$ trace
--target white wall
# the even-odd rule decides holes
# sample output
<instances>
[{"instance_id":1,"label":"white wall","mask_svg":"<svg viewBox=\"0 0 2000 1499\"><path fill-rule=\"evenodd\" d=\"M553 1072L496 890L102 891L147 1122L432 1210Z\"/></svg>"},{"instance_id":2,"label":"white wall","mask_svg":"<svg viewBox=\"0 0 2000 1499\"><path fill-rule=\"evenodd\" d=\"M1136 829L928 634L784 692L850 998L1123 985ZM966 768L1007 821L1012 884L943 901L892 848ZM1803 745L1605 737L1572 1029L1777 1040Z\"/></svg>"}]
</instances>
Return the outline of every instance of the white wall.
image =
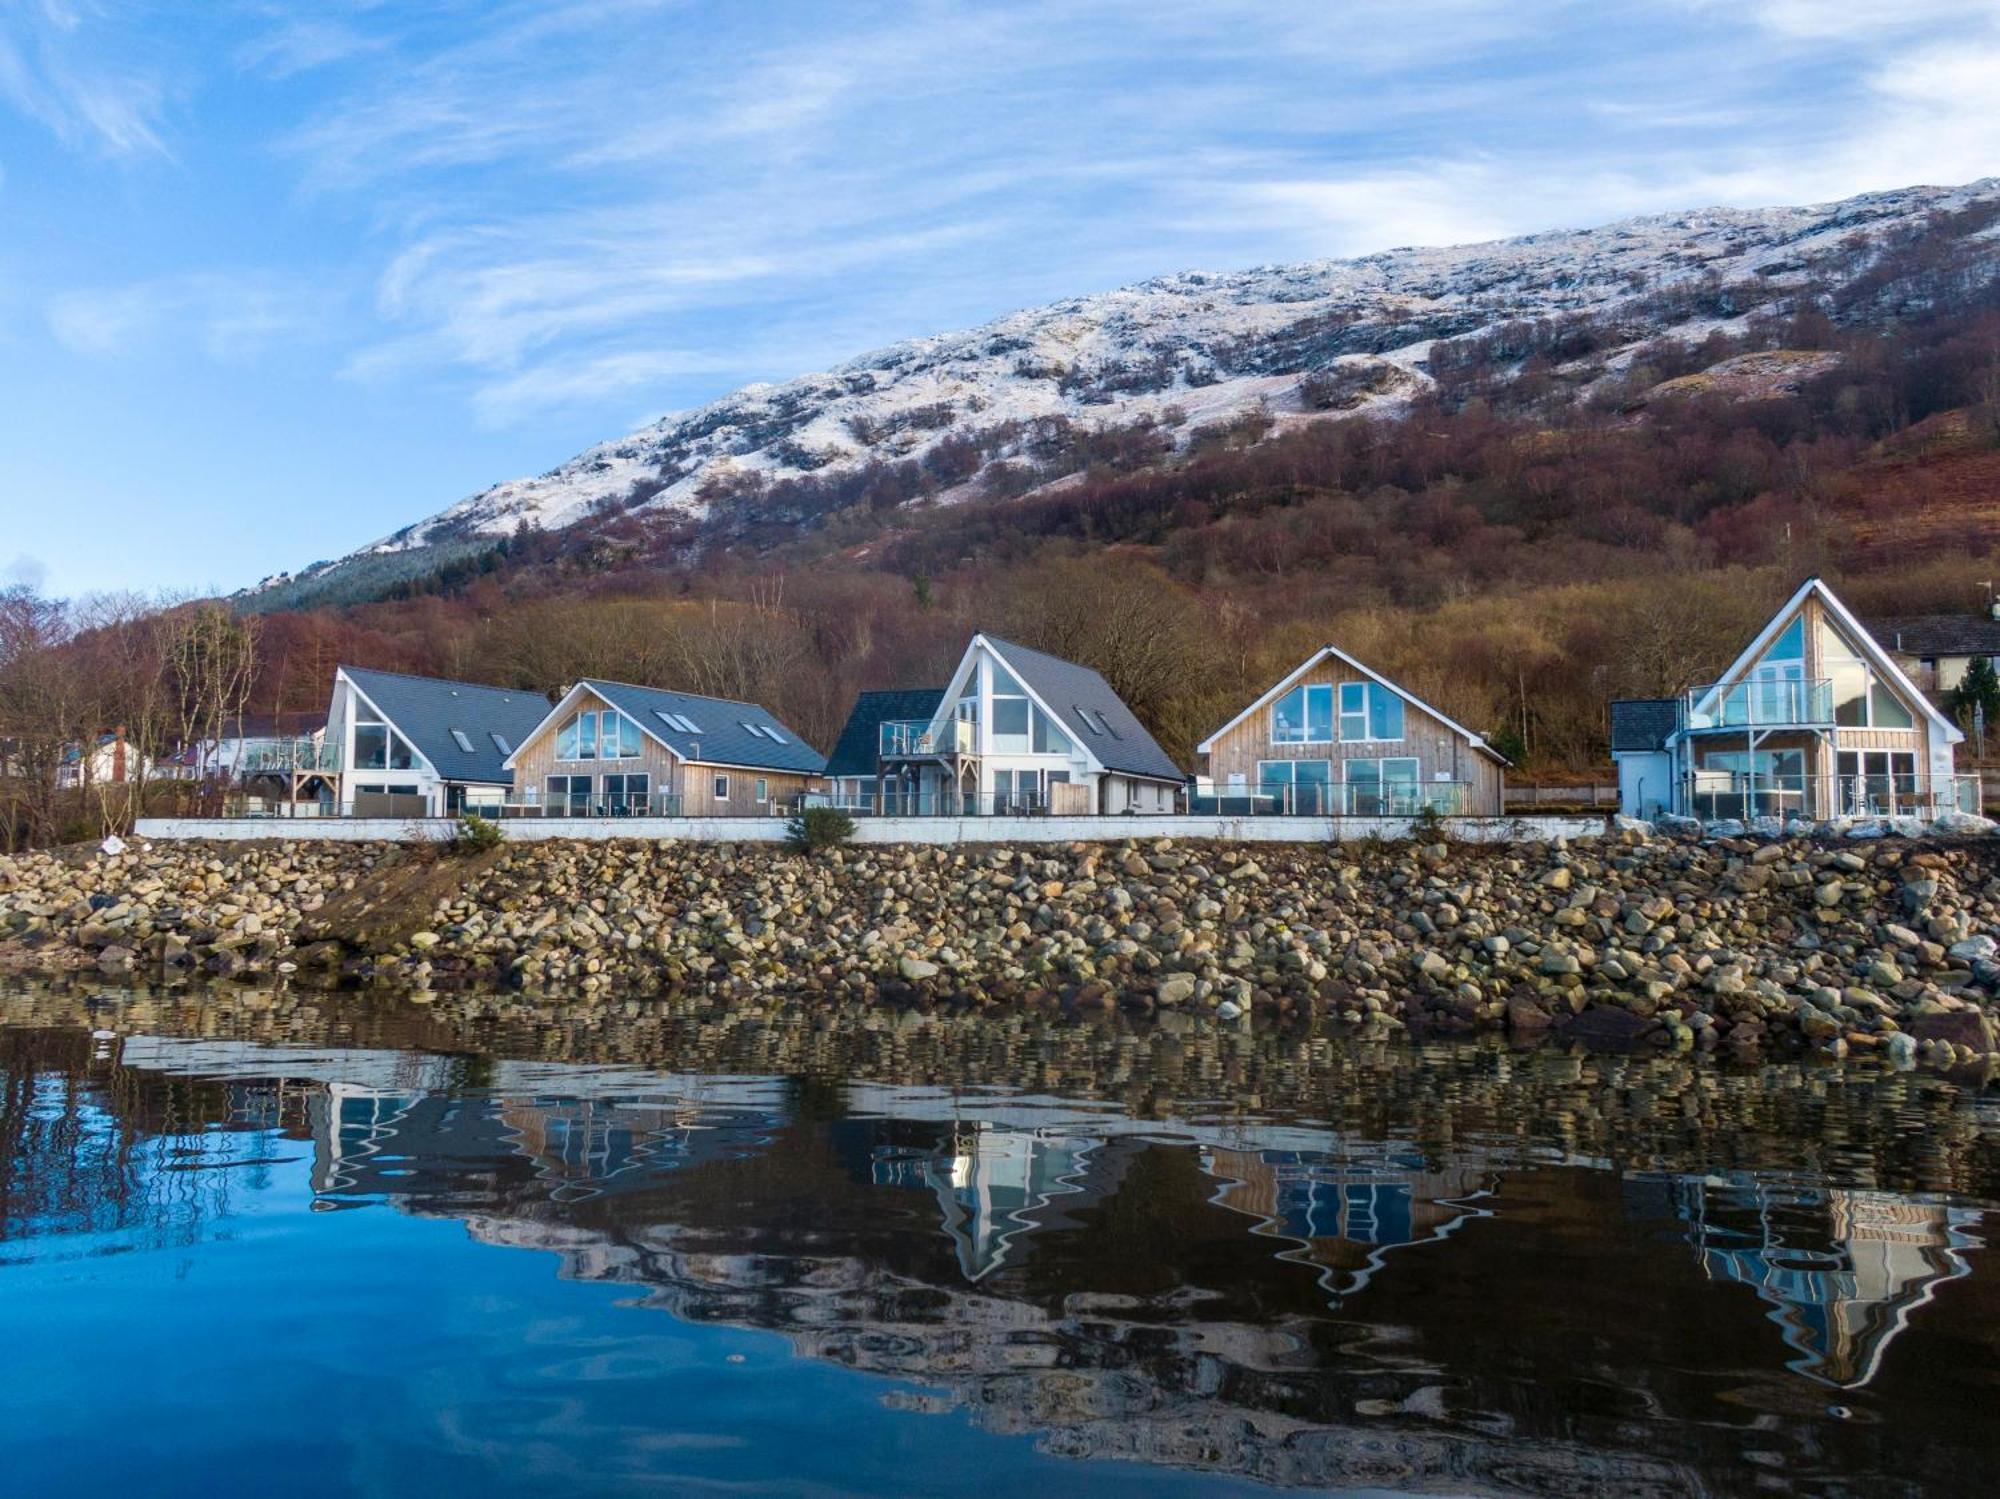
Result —
<instances>
[{"instance_id":1,"label":"white wall","mask_svg":"<svg viewBox=\"0 0 2000 1499\"><path fill-rule=\"evenodd\" d=\"M1246 842L1320 842L1408 836L1412 820L1400 818L1145 816L1069 817L857 818L855 842L865 844L960 844L1103 842L1165 838ZM139 819L134 835L165 840L436 841L454 837L457 824L446 819L155 819ZM771 817L738 818L508 819L498 825L509 841L648 839L715 842L776 842L784 840L785 820ZM1604 833L1605 819L1586 815L1494 819L1444 819L1453 837L1473 842L1588 838Z\"/></svg>"},{"instance_id":2,"label":"white wall","mask_svg":"<svg viewBox=\"0 0 2000 1499\"><path fill-rule=\"evenodd\" d=\"M1664 751L1646 753L1622 752L1613 756L1617 764L1621 813L1626 816L1651 820L1663 810L1674 811L1673 757Z\"/></svg>"}]
</instances>

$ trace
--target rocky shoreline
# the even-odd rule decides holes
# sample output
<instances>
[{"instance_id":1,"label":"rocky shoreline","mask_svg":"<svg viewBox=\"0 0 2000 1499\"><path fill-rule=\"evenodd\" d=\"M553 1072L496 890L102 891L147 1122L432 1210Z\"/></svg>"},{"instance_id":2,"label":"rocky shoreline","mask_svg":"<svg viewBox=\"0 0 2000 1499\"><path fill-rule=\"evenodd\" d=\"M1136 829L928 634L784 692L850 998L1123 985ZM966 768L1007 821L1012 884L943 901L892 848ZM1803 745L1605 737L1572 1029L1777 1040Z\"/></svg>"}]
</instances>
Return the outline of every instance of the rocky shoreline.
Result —
<instances>
[{"instance_id":1,"label":"rocky shoreline","mask_svg":"<svg viewBox=\"0 0 2000 1499\"><path fill-rule=\"evenodd\" d=\"M1307 1017L1370 1034L1504 1031L1684 1050L1798 1048L1952 1067L1994 1054L2000 1011L2000 852L1991 842L1662 837L1634 825L1589 843L1492 846L1434 842L1235 846L1151 841L1057 846L865 847L808 856L763 846L639 842L541 843L463 853L395 845L151 843L113 854L75 850L0 858L0 966L140 978L176 973L304 984L513 989L587 1008L630 996L695 991L740 1002L944 1004Z\"/></svg>"}]
</instances>

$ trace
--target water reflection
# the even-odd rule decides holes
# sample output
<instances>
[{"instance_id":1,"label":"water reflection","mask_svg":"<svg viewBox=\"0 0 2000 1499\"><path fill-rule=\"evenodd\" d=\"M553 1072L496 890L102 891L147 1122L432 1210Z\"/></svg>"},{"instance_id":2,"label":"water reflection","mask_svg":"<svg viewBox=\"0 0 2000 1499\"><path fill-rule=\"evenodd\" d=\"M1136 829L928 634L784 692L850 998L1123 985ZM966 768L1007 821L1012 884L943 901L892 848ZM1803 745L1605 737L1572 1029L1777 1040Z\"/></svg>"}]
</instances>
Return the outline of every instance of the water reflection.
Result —
<instances>
[{"instance_id":1,"label":"water reflection","mask_svg":"<svg viewBox=\"0 0 2000 1499\"><path fill-rule=\"evenodd\" d=\"M1966 1252L1982 1244L1974 1232L1984 1216L1979 1210L1892 1195L1736 1175L1728 1179L1686 1177L1658 1180L1708 1276L1751 1287L1768 1305L1785 1341L1798 1354L1789 1367L1835 1385L1856 1389L1876 1377L1889 1344L1907 1327L1911 1314L1931 1301L1940 1285L1971 1272Z\"/></svg>"},{"instance_id":2,"label":"water reflection","mask_svg":"<svg viewBox=\"0 0 2000 1499\"><path fill-rule=\"evenodd\" d=\"M1132 1464L1289 1485L1630 1494L1949 1491L1994 1452L1988 1421L2000 1388L2000 1306L1982 1255L2000 1185L2000 1106L1941 1078L1793 1066L1695 1073L1674 1059L1515 1054L1494 1046L1357 1054L1317 1038L966 1017L907 1025L664 1011L480 1034L470 1013L353 1010L334 1025L281 996L237 1011L126 1003L111 1016L75 996L42 993L11 1003L0 1031L0 1277L39 1260L172 1248L195 1254L289 1208L306 1284L319 1212L459 1224L467 1238L450 1271L472 1285L498 1275L493 1248L554 1253L566 1282L615 1285L682 1324L772 1331L805 1362L882 1376L880 1421L957 1412L927 1438L949 1464L957 1431L1023 1436L1048 1456L1094 1461L1055 1480L1072 1492ZM764 1414L732 1409L708 1420L755 1445Z\"/></svg>"}]
</instances>

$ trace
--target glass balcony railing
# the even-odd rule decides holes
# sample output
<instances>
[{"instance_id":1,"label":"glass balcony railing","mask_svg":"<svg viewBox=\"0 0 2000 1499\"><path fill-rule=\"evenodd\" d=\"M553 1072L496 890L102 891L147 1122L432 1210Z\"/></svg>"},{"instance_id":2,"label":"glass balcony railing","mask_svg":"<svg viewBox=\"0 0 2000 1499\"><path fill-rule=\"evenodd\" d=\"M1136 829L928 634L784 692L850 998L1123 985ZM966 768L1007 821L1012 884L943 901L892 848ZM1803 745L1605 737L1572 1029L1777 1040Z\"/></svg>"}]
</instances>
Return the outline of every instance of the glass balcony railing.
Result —
<instances>
[{"instance_id":1,"label":"glass balcony railing","mask_svg":"<svg viewBox=\"0 0 2000 1499\"><path fill-rule=\"evenodd\" d=\"M1830 725L1834 722L1832 684L1828 678L1755 680L1693 688L1687 693L1685 722L1690 730Z\"/></svg>"},{"instance_id":2,"label":"glass balcony railing","mask_svg":"<svg viewBox=\"0 0 2000 1499\"><path fill-rule=\"evenodd\" d=\"M240 774L297 772L328 772L341 770L339 744L300 739L292 741L255 743L247 746L237 766Z\"/></svg>"},{"instance_id":3,"label":"glass balcony railing","mask_svg":"<svg viewBox=\"0 0 2000 1499\"><path fill-rule=\"evenodd\" d=\"M969 754L973 752L975 743L975 725L951 718L938 725L929 720L913 721L886 721L879 724L878 743L880 757L884 759L913 758Z\"/></svg>"}]
</instances>

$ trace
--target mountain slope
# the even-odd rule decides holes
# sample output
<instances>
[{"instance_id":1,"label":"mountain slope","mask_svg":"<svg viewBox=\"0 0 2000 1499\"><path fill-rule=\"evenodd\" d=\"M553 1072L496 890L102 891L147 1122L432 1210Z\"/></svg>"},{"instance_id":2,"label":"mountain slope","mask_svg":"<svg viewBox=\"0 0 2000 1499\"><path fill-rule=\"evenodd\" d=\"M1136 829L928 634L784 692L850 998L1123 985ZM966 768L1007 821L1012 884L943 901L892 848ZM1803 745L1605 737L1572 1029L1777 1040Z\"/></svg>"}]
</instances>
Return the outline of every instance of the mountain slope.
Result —
<instances>
[{"instance_id":1,"label":"mountain slope","mask_svg":"<svg viewBox=\"0 0 2000 1499\"><path fill-rule=\"evenodd\" d=\"M1591 325L1597 332L1573 382L1579 391L1617 372L1634 347L1667 334L1691 342L1784 304L1838 304L1850 317L1895 316L1900 288L1867 281L1886 250L1935 233L1976 238L1980 275L2000 274L2000 248L1990 216L1958 211L2000 202L2000 178L1956 188L1910 188L1809 207L1696 211L1458 248L1394 250L1366 257L1220 274L1189 272L1012 314L973 330L903 341L823 373L742 390L589 450L539 477L500 483L341 560L269 580L245 602L264 609L367 594L475 553L524 526L552 531L632 510L725 532L734 502L775 485L829 486L888 464L922 464L930 494L945 502L983 493L1009 465L1046 478L1053 433L1150 427L1163 451L1207 425L1255 414L1280 426L1337 411L1395 413L1439 378L1434 345L1486 336L1560 357L1561 340L1520 336L1519 324Z\"/></svg>"}]
</instances>

